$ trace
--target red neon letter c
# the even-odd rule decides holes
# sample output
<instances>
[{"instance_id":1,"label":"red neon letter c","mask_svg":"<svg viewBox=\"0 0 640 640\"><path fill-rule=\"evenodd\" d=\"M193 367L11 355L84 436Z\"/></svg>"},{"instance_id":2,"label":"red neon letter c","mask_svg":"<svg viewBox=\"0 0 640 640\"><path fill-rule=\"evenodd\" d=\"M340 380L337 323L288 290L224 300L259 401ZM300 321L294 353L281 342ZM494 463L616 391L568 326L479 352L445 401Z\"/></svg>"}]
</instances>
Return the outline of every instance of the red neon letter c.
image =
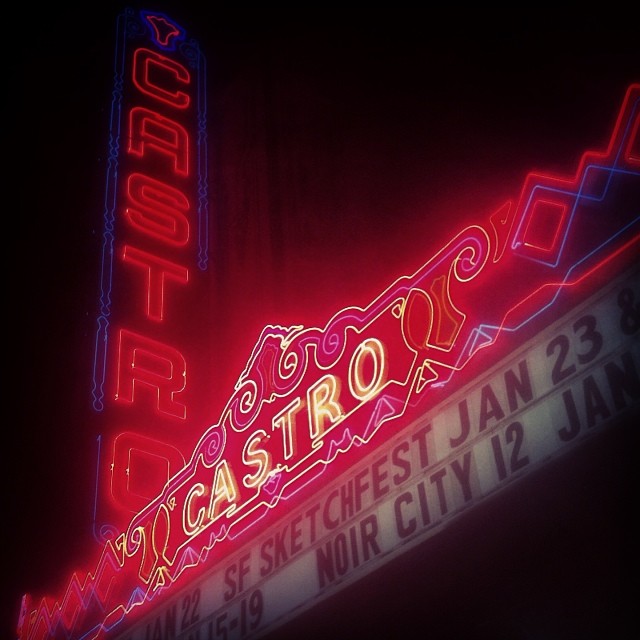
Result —
<instances>
[{"instance_id":1,"label":"red neon letter c","mask_svg":"<svg viewBox=\"0 0 640 640\"><path fill-rule=\"evenodd\" d=\"M179 90L172 91L159 85L159 80L174 78L176 82L186 85L190 84L190 75L186 68L177 62L159 53L143 48L139 48L134 52L133 65L133 81L136 87L143 93L179 109L184 109L189 106L190 98L188 94Z\"/></svg>"}]
</instances>

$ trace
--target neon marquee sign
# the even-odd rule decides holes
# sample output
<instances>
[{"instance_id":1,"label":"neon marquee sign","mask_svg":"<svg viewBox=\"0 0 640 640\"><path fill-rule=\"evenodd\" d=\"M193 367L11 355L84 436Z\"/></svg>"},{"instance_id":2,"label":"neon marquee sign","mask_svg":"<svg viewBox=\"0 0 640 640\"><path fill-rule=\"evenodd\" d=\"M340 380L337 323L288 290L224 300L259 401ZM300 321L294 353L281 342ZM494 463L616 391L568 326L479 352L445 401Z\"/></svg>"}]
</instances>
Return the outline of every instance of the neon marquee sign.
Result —
<instances>
[{"instance_id":1,"label":"neon marquee sign","mask_svg":"<svg viewBox=\"0 0 640 640\"><path fill-rule=\"evenodd\" d=\"M499 351L501 343L565 304L565 291L581 292L595 277L638 255L640 197L640 84L628 88L606 150L584 153L572 177L529 174L516 201L506 203L485 220L461 230L414 273L397 279L367 306L342 308L323 327L267 326L260 335L218 421L203 432L188 462L168 479L157 496L140 508L123 529L105 541L93 571L74 574L60 599L43 599L36 607L25 597L19 629L21 640L33 640L51 637L93 639L105 636L168 591L226 555L234 542L263 531L286 512L287 501L316 491L326 474L337 474L354 463L364 452L385 443L410 419L425 411L437 394L455 384L457 376L485 354ZM186 204L175 187L142 172L128 174L129 220L151 238L182 247ZM120 332L120 354L136 379L158 389L158 407L177 418L182 417L183 365L162 376L157 363L176 364L173 352L156 351L144 340L131 348L127 331ZM146 107L132 108L129 123L141 136L132 136L131 149L143 159L147 146L172 159L175 175L188 169L187 156L180 152L185 131L148 112ZM188 282L184 271L162 257L125 244L121 259L147 276L147 320L163 320L165 285ZM186 104L186 92L162 90L145 75L161 70L182 85L182 70L156 53L139 48L134 57L134 82L141 92L180 110ZM132 402L135 385L131 379L119 389L121 399Z\"/></svg>"}]
</instances>

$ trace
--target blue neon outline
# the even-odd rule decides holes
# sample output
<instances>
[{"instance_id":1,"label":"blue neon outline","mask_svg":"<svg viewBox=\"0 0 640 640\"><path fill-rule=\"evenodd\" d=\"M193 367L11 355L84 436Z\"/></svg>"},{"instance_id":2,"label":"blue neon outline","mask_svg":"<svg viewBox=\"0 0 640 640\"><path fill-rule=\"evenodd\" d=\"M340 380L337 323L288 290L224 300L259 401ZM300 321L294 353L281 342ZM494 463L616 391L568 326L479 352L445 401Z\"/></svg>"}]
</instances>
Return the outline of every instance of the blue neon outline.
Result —
<instances>
[{"instance_id":1,"label":"blue neon outline","mask_svg":"<svg viewBox=\"0 0 640 640\"><path fill-rule=\"evenodd\" d=\"M124 73L127 41L132 37L138 37L146 31L140 20L151 12L137 12L127 8L117 19L114 59L114 78L109 125L109 153L106 172L103 216L104 224L102 238L99 305L94 351L94 362L91 394L93 408L98 412L104 411L105 386L110 323L112 303L116 208L118 192L118 179L123 102ZM197 209L197 233L198 239L197 266L202 271L207 271L209 263L209 236L207 127L206 59L195 39L180 43L180 52L196 72L197 121L196 166L198 202Z\"/></svg>"}]
</instances>

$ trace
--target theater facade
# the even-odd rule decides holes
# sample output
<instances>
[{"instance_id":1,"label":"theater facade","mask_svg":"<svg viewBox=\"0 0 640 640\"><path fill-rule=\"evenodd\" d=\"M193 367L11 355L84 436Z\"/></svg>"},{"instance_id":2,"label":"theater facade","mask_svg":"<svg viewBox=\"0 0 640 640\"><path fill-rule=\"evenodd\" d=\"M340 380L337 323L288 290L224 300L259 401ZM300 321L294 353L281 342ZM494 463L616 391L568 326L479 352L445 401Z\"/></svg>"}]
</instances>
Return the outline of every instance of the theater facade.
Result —
<instances>
[{"instance_id":1,"label":"theater facade","mask_svg":"<svg viewBox=\"0 0 640 640\"><path fill-rule=\"evenodd\" d=\"M569 174L530 172L508 202L453 232L443 244L427 247L423 263L414 271L382 283L367 305L342 307L320 326L268 325L259 334L220 415L212 421L200 399L212 393L205 373L214 347L201 306L210 267L205 58L182 27L163 13L126 11L119 20L103 230L103 250L93 374L93 401L107 453L100 460L100 528L95 556L85 570L74 572L63 591L40 599L25 595L19 610L19 640L69 639L160 640L224 640L314 637L557 638L614 636L629 624L636 429L640 399L639 213L640 209L640 85L631 83L620 105L606 146L585 151ZM185 325L202 330L202 340L186 339Z\"/></svg>"}]
</instances>

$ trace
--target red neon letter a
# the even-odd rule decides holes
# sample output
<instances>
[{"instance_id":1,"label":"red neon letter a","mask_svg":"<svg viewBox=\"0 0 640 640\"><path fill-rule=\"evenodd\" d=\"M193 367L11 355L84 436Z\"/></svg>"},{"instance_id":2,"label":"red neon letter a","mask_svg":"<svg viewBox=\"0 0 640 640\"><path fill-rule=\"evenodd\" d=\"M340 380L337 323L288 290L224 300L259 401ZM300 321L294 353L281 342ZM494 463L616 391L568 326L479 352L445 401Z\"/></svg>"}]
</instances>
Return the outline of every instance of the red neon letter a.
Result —
<instances>
[{"instance_id":1,"label":"red neon letter a","mask_svg":"<svg viewBox=\"0 0 640 640\"><path fill-rule=\"evenodd\" d=\"M119 334L116 394L116 401L134 403L135 391L142 387L157 393L156 407L158 411L182 419L186 419L186 406L175 400L175 396L184 390L186 383L186 361L180 352L172 347L127 330L122 329Z\"/></svg>"},{"instance_id":2,"label":"red neon letter a","mask_svg":"<svg viewBox=\"0 0 640 640\"><path fill-rule=\"evenodd\" d=\"M142 158L150 148L173 159L173 171L178 175L187 176L189 172L188 160L189 144L188 134L183 126L171 119L165 117L154 111L141 107L133 107L130 112L130 132L128 152Z\"/></svg>"}]
</instances>

